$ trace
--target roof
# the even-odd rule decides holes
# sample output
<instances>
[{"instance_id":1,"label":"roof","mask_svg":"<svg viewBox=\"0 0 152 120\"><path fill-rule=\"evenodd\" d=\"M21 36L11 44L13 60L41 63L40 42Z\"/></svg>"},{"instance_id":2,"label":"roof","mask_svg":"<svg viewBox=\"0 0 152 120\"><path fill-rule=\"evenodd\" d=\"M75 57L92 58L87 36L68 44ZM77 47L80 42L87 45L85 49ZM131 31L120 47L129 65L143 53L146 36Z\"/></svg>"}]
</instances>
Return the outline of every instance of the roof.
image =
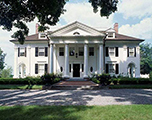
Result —
<instances>
[{"instance_id":1,"label":"roof","mask_svg":"<svg viewBox=\"0 0 152 120\"><path fill-rule=\"evenodd\" d=\"M115 41L144 41L144 39L134 38L136 37L131 37L129 36L116 33L115 36L115 38L110 38L108 40L108 38L105 40L110 41L112 40L113 41L117 40Z\"/></svg>"},{"instance_id":2,"label":"roof","mask_svg":"<svg viewBox=\"0 0 152 120\"><path fill-rule=\"evenodd\" d=\"M115 36L115 38L106 38L106 41L141 41L141 42L145 40L137 38L134 37L131 37L129 36L116 33ZM51 34L58 31L70 26L71 25L75 24L78 25L82 25L89 28L99 32L100 31L96 29L88 26L76 21L76 22L69 24L54 31L49 31L50 34L51 32ZM39 39L39 34L37 33L38 34L34 34L26 37L25 40L26 41L47 41L47 39ZM100 32L101 34L106 32L107 31L102 31ZM9 40L12 42L16 41L18 40ZM111 29L106 29L108 30L112 29L110 28Z\"/></svg>"}]
</instances>

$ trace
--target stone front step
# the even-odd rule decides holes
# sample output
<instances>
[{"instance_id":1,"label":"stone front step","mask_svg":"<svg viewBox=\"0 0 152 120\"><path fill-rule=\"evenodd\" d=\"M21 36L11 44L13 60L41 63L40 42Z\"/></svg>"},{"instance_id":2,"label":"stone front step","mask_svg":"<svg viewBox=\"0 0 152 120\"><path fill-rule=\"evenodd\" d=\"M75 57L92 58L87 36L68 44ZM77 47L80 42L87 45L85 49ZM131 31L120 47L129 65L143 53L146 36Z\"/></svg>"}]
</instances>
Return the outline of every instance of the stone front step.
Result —
<instances>
[{"instance_id":1,"label":"stone front step","mask_svg":"<svg viewBox=\"0 0 152 120\"><path fill-rule=\"evenodd\" d=\"M56 90L95 90L100 89L99 85L94 83L91 81L61 81L61 82L54 84L50 86L45 86L45 89Z\"/></svg>"}]
</instances>

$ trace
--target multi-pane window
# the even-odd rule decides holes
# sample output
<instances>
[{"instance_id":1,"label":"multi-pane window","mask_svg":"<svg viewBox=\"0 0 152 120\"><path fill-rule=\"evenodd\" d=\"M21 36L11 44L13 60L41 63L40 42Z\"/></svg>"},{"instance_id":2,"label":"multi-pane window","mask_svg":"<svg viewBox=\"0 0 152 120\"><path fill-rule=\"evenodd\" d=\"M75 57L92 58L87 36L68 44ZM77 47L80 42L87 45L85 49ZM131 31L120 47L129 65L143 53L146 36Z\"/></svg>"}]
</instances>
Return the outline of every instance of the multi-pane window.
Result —
<instances>
[{"instance_id":1,"label":"multi-pane window","mask_svg":"<svg viewBox=\"0 0 152 120\"><path fill-rule=\"evenodd\" d=\"M44 64L39 64L38 67L38 73L40 74L44 74L44 69L45 71L44 66Z\"/></svg>"},{"instance_id":2,"label":"multi-pane window","mask_svg":"<svg viewBox=\"0 0 152 120\"><path fill-rule=\"evenodd\" d=\"M128 54L127 56L130 57L136 57L136 47L129 47L127 48Z\"/></svg>"},{"instance_id":3,"label":"multi-pane window","mask_svg":"<svg viewBox=\"0 0 152 120\"><path fill-rule=\"evenodd\" d=\"M83 56L84 54L84 48L83 47L79 47L79 56Z\"/></svg>"},{"instance_id":4,"label":"multi-pane window","mask_svg":"<svg viewBox=\"0 0 152 120\"><path fill-rule=\"evenodd\" d=\"M45 39L46 37L45 33L40 33L40 37L41 39Z\"/></svg>"},{"instance_id":5,"label":"multi-pane window","mask_svg":"<svg viewBox=\"0 0 152 120\"><path fill-rule=\"evenodd\" d=\"M113 37L113 33L108 33L108 38L109 38Z\"/></svg>"},{"instance_id":6,"label":"multi-pane window","mask_svg":"<svg viewBox=\"0 0 152 120\"><path fill-rule=\"evenodd\" d=\"M94 47L89 47L89 56L94 56Z\"/></svg>"},{"instance_id":7,"label":"multi-pane window","mask_svg":"<svg viewBox=\"0 0 152 120\"><path fill-rule=\"evenodd\" d=\"M70 47L69 55L72 56L74 56L75 52L75 51L74 47Z\"/></svg>"},{"instance_id":8,"label":"multi-pane window","mask_svg":"<svg viewBox=\"0 0 152 120\"><path fill-rule=\"evenodd\" d=\"M109 64L109 73L115 73L115 64Z\"/></svg>"},{"instance_id":9,"label":"multi-pane window","mask_svg":"<svg viewBox=\"0 0 152 120\"><path fill-rule=\"evenodd\" d=\"M39 54L38 52L39 56L44 56L45 54L45 49L43 48L39 48L39 52L38 50Z\"/></svg>"},{"instance_id":10,"label":"multi-pane window","mask_svg":"<svg viewBox=\"0 0 152 120\"><path fill-rule=\"evenodd\" d=\"M25 48L20 48L19 56L25 56Z\"/></svg>"},{"instance_id":11,"label":"multi-pane window","mask_svg":"<svg viewBox=\"0 0 152 120\"><path fill-rule=\"evenodd\" d=\"M115 54L115 48L113 47L109 47L109 54L110 56L114 56Z\"/></svg>"},{"instance_id":12,"label":"multi-pane window","mask_svg":"<svg viewBox=\"0 0 152 120\"><path fill-rule=\"evenodd\" d=\"M64 47L59 47L59 56L64 56Z\"/></svg>"}]
</instances>

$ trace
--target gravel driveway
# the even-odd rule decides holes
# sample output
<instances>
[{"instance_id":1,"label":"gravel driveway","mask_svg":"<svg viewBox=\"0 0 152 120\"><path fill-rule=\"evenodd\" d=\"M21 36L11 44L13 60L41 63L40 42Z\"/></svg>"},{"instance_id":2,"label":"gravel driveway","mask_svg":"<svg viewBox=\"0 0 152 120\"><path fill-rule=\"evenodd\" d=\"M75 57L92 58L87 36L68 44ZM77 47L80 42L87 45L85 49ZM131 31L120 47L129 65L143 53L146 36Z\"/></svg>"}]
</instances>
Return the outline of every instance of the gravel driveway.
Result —
<instances>
[{"instance_id":1,"label":"gravel driveway","mask_svg":"<svg viewBox=\"0 0 152 120\"><path fill-rule=\"evenodd\" d=\"M152 104L152 89L118 89L116 90L46 90L20 90L0 90L0 106L7 105L53 105L121 105L140 104Z\"/></svg>"}]
</instances>

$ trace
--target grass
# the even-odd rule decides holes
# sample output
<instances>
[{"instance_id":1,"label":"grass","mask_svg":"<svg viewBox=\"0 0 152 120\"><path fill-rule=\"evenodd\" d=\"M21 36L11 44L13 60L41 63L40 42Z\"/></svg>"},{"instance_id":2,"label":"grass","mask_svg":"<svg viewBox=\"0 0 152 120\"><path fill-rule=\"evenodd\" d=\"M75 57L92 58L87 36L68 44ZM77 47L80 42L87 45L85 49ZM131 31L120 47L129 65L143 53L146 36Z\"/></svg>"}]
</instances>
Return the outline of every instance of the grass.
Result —
<instances>
[{"instance_id":1,"label":"grass","mask_svg":"<svg viewBox=\"0 0 152 120\"><path fill-rule=\"evenodd\" d=\"M126 106L122 105L115 105L111 106L11 106L13 107L5 106L1 106L0 109L0 119L3 120L151 120L152 118L152 105L130 105Z\"/></svg>"},{"instance_id":2,"label":"grass","mask_svg":"<svg viewBox=\"0 0 152 120\"><path fill-rule=\"evenodd\" d=\"M112 89L152 89L152 85L110 85L109 88Z\"/></svg>"},{"instance_id":3,"label":"grass","mask_svg":"<svg viewBox=\"0 0 152 120\"><path fill-rule=\"evenodd\" d=\"M32 85L34 86L30 85L32 86L28 85L0 85L0 89L42 89L42 86L44 85Z\"/></svg>"}]
</instances>

